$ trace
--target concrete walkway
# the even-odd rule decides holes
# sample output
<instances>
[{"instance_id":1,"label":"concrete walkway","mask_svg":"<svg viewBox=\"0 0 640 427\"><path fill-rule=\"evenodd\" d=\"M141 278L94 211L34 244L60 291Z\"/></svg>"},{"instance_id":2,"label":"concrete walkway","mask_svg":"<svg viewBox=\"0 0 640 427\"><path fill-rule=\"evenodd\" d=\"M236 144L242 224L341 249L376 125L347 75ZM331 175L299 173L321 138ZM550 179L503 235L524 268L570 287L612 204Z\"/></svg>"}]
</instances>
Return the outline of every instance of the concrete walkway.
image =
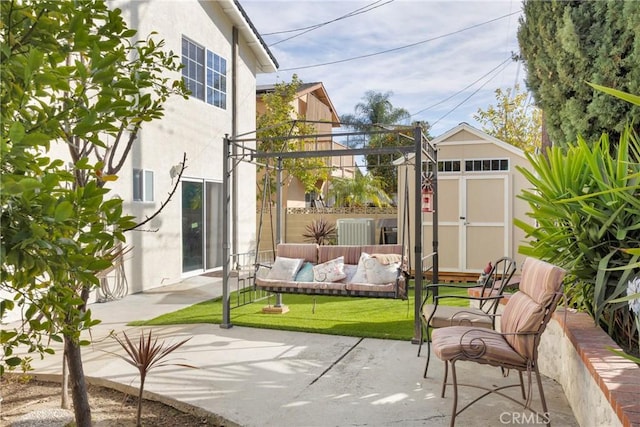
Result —
<instances>
[{"instance_id":1,"label":"concrete walkway","mask_svg":"<svg viewBox=\"0 0 640 427\"><path fill-rule=\"evenodd\" d=\"M169 366L152 370L145 385L150 398L170 403L180 408L217 414L227 425L254 426L449 426L452 400L450 393L444 398L440 397L443 364L434 356L427 379L421 378L426 356L416 357L418 347L409 342L256 329L235 326L229 329L209 324L153 327L154 335L170 344L187 337L191 340L168 358L174 362L195 365L197 369ZM121 300L90 305L94 317L104 321L91 331L95 343L83 350L85 374L94 382L133 392L139 384L137 373L131 366L111 353L123 353L114 339L106 338L110 331L126 331L130 338L137 338L140 328L125 326L128 321L148 319L221 295L221 279L199 276L178 284L128 296ZM473 406L457 418L457 426L492 426L542 423L516 405L500 397L488 397ZM558 426L578 426L560 386L546 377L543 382L553 425ZM499 369L480 365L458 363L459 380L496 384L504 381ZM36 374L57 377L61 371L61 351L35 363ZM463 388L460 399L463 404L479 391ZM534 407L540 406L535 392ZM514 372L507 380L517 380Z\"/></svg>"}]
</instances>

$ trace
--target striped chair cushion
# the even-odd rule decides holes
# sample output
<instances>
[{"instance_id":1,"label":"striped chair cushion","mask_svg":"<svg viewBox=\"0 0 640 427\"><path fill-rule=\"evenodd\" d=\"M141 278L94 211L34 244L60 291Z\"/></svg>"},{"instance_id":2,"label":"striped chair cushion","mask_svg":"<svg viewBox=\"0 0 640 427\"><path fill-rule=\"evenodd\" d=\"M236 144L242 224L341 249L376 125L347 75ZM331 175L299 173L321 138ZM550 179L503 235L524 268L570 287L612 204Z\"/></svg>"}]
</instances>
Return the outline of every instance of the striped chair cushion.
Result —
<instances>
[{"instance_id":1,"label":"striped chair cushion","mask_svg":"<svg viewBox=\"0 0 640 427\"><path fill-rule=\"evenodd\" d=\"M533 357L535 338L534 334L540 334L544 328L543 321L547 309L555 310L555 307L548 307L556 294L560 291L565 272L564 270L549 263L531 258L527 258L523 266L521 283L518 292L511 297L505 308L501 318L501 331L506 334L506 339L515 350L523 356L529 358ZM533 335L519 335L527 332Z\"/></svg>"},{"instance_id":2,"label":"striped chair cushion","mask_svg":"<svg viewBox=\"0 0 640 427\"><path fill-rule=\"evenodd\" d=\"M535 302L543 306L547 306L553 298L555 293L560 292L562 281L566 272L562 269L547 262L528 257L523 264L522 271L521 281L519 285L519 291L526 293Z\"/></svg>"},{"instance_id":3,"label":"striped chair cushion","mask_svg":"<svg viewBox=\"0 0 640 427\"><path fill-rule=\"evenodd\" d=\"M422 313L427 321L437 306L436 312L431 321L430 325L434 328L441 328L451 326L460 326L458 325L488 328L493 328L492 318L481 310L469 307L457 307L442 305L425 304L422 309Z\"/></svg>"},{"instance_id":4,"label":"striped chair cushion","mask_svg":"<svg viewBox=\"0 0 640 427\"><path fill-rule=\"evenodd\" d=\"M490 329L461 326L453 326L445 328L434 329L432 333L432 346L434 354L442 360L449 361L453 359L483 361L489 364L500 366L506 364L516 367L526 367L526 360L511 347L501 334Z\"/></svg>"}]
</instances>

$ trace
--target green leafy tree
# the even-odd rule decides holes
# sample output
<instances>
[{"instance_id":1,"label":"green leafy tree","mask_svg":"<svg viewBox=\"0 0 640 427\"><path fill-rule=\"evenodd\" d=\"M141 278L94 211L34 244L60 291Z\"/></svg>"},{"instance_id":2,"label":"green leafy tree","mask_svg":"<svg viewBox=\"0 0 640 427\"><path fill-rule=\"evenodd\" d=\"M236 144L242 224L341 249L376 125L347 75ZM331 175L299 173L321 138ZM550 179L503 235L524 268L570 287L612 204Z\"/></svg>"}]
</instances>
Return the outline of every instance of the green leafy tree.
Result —
<instances>
[{"instance_id":1,"label":"green leafy tree","mask_svg":"<svg viewBox=\"0 0 640 427\"><path fill-rule=\"evenodd\" d=\"M342 115L340 120L344 125L363 132L370 131L378 131L395 127L404 123L408 124L411 116L406 109L394 107L390 100L392 92L383 93L372 91L367 91L360 102L355 105L353 114ZM399 156L392 154L372 154L366 156L367 170L374 176L379 178L383 189L390 194L395 193L397 188L397 168L391 164ZM356 139L350 142L350 146L365 145L371 148L388 147L406 145L406 141L396 134L373 134L370 138ZM427 137L429 127L428 123L420 123ZM412 131L408 131L406 135L413 137Z\"/></svg>"},{"instance_id":2,"label":"green leafy tree","mask_svg":"<svg viewBox=\"0 0 640 427\"><path fill-rule=\"evenodd\" d=\"M518 37L521 55L527 70L527 86L533 93L537 106L543 111L546 129L553 143L563 146L581 136L587 141L597 141L602 133L608 133L612 141L617 141L627 124L627 117L640 117L640 107L618 102L613 98L584 84L590 82L630 93L640 93L640 43L638 39L640 24L640 1L583 1L579 2L526 0L523 4L524 15L520 20ZM637 120L633 127L638 130Z\"/></svg>"},{"instance_id":3,"label":"green leafy tree","mask_svg":"<svg viewBox=\"0 0 640 427\"><path fill-rule=\"evenodd\" d=\"M0 78L1 118L0 202L2 206L1 229L2 289L15 297L0 301L0 318L13 309L21 309L22 323L13 329L3 327L0 337L3 349L2 370L28 364L29 357L15 354L16 347L25 346L29 353L42 356L53 352L50 341L64 342L64 355L68 368L77 427L91 425L91 416L81 358L82 333L97 323L86 306L91 290L99 285L96 274L111 265L117 243L125 241L124 231L136 227L135 219L123 214L122 200L108 196L108 184L116 180L143 123L163 117L163 103L173 94L185 95L182 81L169 79L166 72L180 70L179 57L163 51L163 44L151 38L133 41L136 31L127 27L119 10L109 10L104 1L15 0L1 2L0 57L2 65ZM67 149L69 162L61 160Z\"/></svg>"},{"instance_id":4,"label":"green leafy tree","mask_svg":"<svg viewBox=\"0 0 640 427\"><path fill-rule=\"evenodd\" d=\"M541 147L542 117L540 110L529 103L529 94L525 91L520 91L520 86L516 85L513 90L509 87L504 91L499 88L495 90L496 104L489 105L486 109L481 109L474 115L474 119L481 123L483 131L503 141L529 152Z\"/></svg>"},{"instance_id":5,"label":"green leafy tree","mask_svg":"<svg viewBox=\"0 0 640 427\"><path fill-rule=\"evenodd\" d=\"M294 105L298 90L302 82L294 73L291 83L282 83L276 84L274 90L263 95L262 100L265 106L265 112L257 115L257 126L258 150L271 153L284 152L306 151L313 150L315 141L303 137L316 133L315 126L304 122L305 117L296 113ZM309 158L283 159L283 183L288 184L293 178L297 178L303 185L307 194L316 191L318 183L325 181L329 177L328 159L314 157ZM269 182L272 188L275 184L274 177L271 173ZM273 159L266 161L269 166L275 167ZM264 171L264 167L260 167L259 171ZM282 138L284 137L297 137L295 138Z\"/></svg>"}]
</instances>

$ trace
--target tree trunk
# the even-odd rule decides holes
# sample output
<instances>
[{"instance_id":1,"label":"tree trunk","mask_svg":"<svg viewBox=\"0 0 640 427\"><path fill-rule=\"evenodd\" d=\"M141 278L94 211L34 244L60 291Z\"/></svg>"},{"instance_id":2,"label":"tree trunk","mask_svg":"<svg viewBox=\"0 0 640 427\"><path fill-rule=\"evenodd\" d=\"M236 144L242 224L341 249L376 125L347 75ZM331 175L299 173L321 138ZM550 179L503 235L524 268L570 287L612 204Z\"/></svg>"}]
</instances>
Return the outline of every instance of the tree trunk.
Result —
<instances>
[{"instance_id":1,"label":"tree trunk","mask_svg":"<svg viewBox=\"0 0 640 427\"><path fill-rule=\"evenodd\" d=\"M61 408L64 409L70 409L69 394L68 390L69 376L67 365L66 356L65 357L66 352L63 352L62 373L62 385Z\"/></svg>"},{"instance_id":2,"label":"tree trunk","mask_svg":"<svg viewBox=\"0 0 640 427\"><path fill-rule=\"evenodd\" d=\"M80 346L70 337L65 336L64 350L69 372L69 379L71 383L72 398L73 402L76 425L78 427L91 427L91 413L85 379L82 362Z\"/></svg>"}]
</instances>

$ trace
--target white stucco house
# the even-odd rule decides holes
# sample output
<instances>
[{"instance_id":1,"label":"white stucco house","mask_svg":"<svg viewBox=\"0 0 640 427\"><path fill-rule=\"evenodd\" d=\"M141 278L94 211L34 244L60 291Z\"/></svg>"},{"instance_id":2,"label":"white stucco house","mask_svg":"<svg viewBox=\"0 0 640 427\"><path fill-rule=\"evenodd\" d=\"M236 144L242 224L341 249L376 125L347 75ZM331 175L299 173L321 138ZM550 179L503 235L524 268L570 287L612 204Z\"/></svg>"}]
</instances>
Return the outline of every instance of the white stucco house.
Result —
<instances>
[{"instance_id":1,"label":"white stucco house","mask_svg":"<svg viewBox=\"0 0 640 427\"><path fill-rule=\"evenodd\" d=\"M121 263L103 279L109 287L126 277L127 293L134 293L179 282L186 278L222 268L222 218L223 138L256 130L256 74L276 72L278 64L237 0L134 1L130 0L106 0L111 9L119 8L128 27L138 30L137 38L145 38L152 33L155 41L164 40L164 48L181 57L185 68L169 77L173 80L183 78L192 95L186 100L178 96L169 99L165 104L164 118L144 124L128 158L115 181L106 185L111 191L106 197L120 197L123 201L123 215L134 215L140 222L155 213L168 197L175 184L171 171L186 156L186 168L175 193L163 210L139 231L126 232L128 252ZM247 252L255 248L256 226L255 166L245 162L234 172L239 182L249 183L236 192L238 208L232 217L232 235L231 250L238 253ZM50 155L66 161L70 160L66 144L53 145ZM20 314L18 308L1 320L6 324L18 319ZM104 292L94 295L97 299L106 297ZM1 298L12 297L2 293Z\"/></svg>"},{"instance_id":2,"label":"white stucco house","mask_svg":"<svg viewBox=\"0 0 640 427\"><path fill-rule=\"evenodd\" d=\"M118 181L112 186L113 192L123 199L125 213L143 219L157 210L173 186L170 170L186 156L186 168L177 192L164 210L141 231L127 232L127 244L133 249L126 257L124 266L130 294L178 282L187 277L220 268L222 264L221 218L223 139L225 134L232 135L253 131L256 127L256 74L276 72L278 64L237 0L140 1L108 0L109 7L120 8L129 27L137 29L139 37L145 37L152 32L165 41L165 49L181 55L183 64L182 76L192 93L188 100L176 96L165 103L165 118L145 124ZM237 224L255 224L255 185L242 187L242 196L238 200ZM233 252L247 252L255 245L255 226L239 227L235 228ZM255 167L244 163L239 170L240 182L255 182Z\"/></svg>"}]
</instances>

